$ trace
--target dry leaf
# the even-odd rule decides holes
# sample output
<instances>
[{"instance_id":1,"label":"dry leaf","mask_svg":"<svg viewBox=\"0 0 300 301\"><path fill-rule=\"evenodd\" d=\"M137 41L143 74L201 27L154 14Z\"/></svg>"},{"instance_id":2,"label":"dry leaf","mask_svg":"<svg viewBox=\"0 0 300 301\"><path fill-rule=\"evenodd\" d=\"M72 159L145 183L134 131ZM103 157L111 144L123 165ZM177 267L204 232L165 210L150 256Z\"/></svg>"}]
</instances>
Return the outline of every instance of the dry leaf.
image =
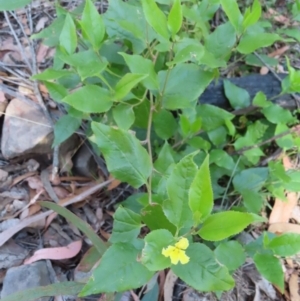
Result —
<instances>
[{"instance_id":1,"label":"dry leaf","mask_svg":"<svg viewBox=\"0 0 300 301\"><path fill-rule=\"evenodd\" d=\"M289 25L290 23L290 22L289 18L285 17L286 16L281 15L275 10L271 8L269 8L267 14L266 12L266 17L272 18L277 22L285 25Z\"/></svg>"},{"instance_id":2,"label":"dry leaf","mask_svg":"<svg viewBox=\"0 0 300 301\"><path fill-rule=\"evenodd\" d=\"M133 290L130 290L130 293L134 301L140 301L140 299L135 293Z\"/></svg>"},{"instance_id":3,"label":"dry leaf","mask_svg":"<svg viewBox=\"0 0 300 301\"><path fill-rule=\"evenodd\" d=\"M29 187L35 190L39 191L44 190L44 186L40 178L40 177L37 176L33 176L26 179L26 180L28 183Z\"/></svg>"},{"instance_id":4,"label":"dry leaf","mask_svg":"<svg viewBox=\"0 0 300 301\"><path fill-rule=\"evenodd\" d=\"M108 191L112 190L117 187L121 184L121 181L120 181L116 179L114 179L110 174L109 179L113 181L111 183L108 187L107 190L110 190Z\"/></svg>"},{"instance_id":5,"label":"dry leaf","mask_svg":"<svg viewBox=\"0 0 300 301\"><path fill-rule=\"evenodd\" d=\"M297 271L293 272L289 280L289 288L291 301L300 301L299 291L298 278L299 280L298 273L296 272Z\"/></svg>"},{"instance_id":6,"label":"dry leaf","mask_svg":"<svg viewBox=\"0 0 300 301\"><path fill-rule=\"evenodd\" d=\"M21 220L30 216L31 216L36 213L40 211L41 210L41 206L38 204L33 204L33 205L28 208L27 208L21 212L23 213L20 214L20 218Z\"/></svg>"},{"instance_id":7,"label":"dry leaf","mask_svg":"<svg viewBox=\"0 0 300 301\"><path fill-rule=\"evenodd\" d=\"M29 172L22 175L18 176L15 178L14 179L10 187L10 188L14 186L18 183L24 180L37 174L37 172L35 171L31 172Z\"/></svg>"},{"instance_id":8,"label":"dry leaf","mask_svg":"<svg viewBox=\"0 0 300 301\"><path fill-rule=\"evenodd\" d=\"M24 261L24 264L29 264L35 262L39 260L47 259L56 260L60 260L72 258L76 256L80 251L82 246L82 240L78 240L78 241L73 242L68 245L64 247L48 248L41 249L36 251L33 256L32 256Z\"/></svg>"},{"instance_id":9,"label":"dry leaf","mask_svg":"<svg viewBox=\"0 0 300 301\"><path fill-rule=\"evenodd\" d=\"M300 234L300 225L293 224L289 223L273 223L275 224L271 224L268 229L269 232L280 234L285 233L295 233Z\"/></svg>"},{"instance_id":10,"label":"dry leaf","mask_svg":"<svg viewBox=\"0 0 300 301\"><path fill-rule=\"evenodd\" d=\"M295 206L293 209L291 216L291 218L295 220L299 225L300 223L300 208L299 206Z\"/></svg>"},{"instance_id":11,"label":"dry leaf","mask_svg":"<svg viewBox=\"0 0 300 301\"><path fill-rule=\"evenodd\" d=\"M0 247L14 235L24 228L29 226L38 221L42 219L44 219L48 216L53 212L52 210L48 210L48 211L41 213L31 217L25 219L21 221L16 225L0 233ZM69 205L74 204L81 201L85 199L92 194L103 188L108 186L109 185L111 181L106 181L101 183L97 183L91 187L90 187L79 189L80 193L79 195L71 196L64 199L59 202L59 205L65 207Z\"/></svg>"},{"instance_id":12,"label":"dry leaf","mask_svg":"<svg viewBox=\"0 0 300 301\"><path fill-rule=\"evenodd\" d=\"M285 53L286 51L290 49L290 46L286 45L287 46L284 46L280 48L277 49L269 54L267 55L270 57L278 58L279 57Z\"/></svg>"},{"instance_id":13,"label":"dry leaf","mask_svg":"<svg viewBox=\"0 0 300 301\"><path fill-rule=\"evenodd\" d=\"M168 274L167 274L165 283L164 288L164 300L167 301L172 301L173 299L173 293L175 284L178 278L173 272L172 270L169 270Z\"/></svg>"},{"instance_id":14,"label":"dry leaf","mask_svg":"<svg viewBox=\"0 0 300 301\"><path fill-rule=\"evenodd\" d=\"M50 17L45 16L41 18L40 18L37 23L35 27L35 32L39 32L41 30L45 27L46 22L48 22L49 18Z\"/></svg>"}]
</instances>

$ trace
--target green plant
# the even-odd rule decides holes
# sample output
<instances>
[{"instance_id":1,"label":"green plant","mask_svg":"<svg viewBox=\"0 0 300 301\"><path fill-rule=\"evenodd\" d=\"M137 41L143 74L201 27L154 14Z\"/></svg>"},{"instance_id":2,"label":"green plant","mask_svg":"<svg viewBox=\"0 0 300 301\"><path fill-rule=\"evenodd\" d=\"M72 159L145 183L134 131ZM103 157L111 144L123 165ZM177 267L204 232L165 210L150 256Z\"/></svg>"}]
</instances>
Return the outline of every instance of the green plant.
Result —
<instances>
[{"instance_id":1,"label":"green plant","mask_svg":"<svg viewBox=\"0 0 300 301\"><path fill-rule=\"evenodd\" d=\"M244 57L247 64L253 64L253 52L284 39L280 34L270 32L260 19L262 8L257 0L242 13L236 0L205 0L199 1L155 0L110 0L108 10L101 16L91 0L87 0L71 13L56 3L57 17L51 25L32 38L43 38L45 43L56 48L53 67L33 77L44 82L53 100L65 105L68 113L55 126L55 145L60 144L77 130L83 120L89 125L90 140L106 161L108 169L114 177L136 188L146 187L146 192L128 198L115 212L113 230L110 240L111 246L107 249L89 281L81 292L80 296L103 292L117 292L140 287L149 281L156 271L169 268L189 285L198 290L220 292L234 287L233 271L243 264L246 256L251 256L263 276L283 290L284 283L280 257L292 256L300 251L300 235L285 234L278 237L265 233L253 243L243 246L234 240L234 236L252 224L265 222L260 213L270 196L283 197L285 190L297 191L300 175L297 171L286 173L280 161L272 162L266 167L255 167L271 143L263 143L273 137L278 146L292 153L300 144L289 128L297 123L295 115L267 99L263 93L258 93L252 101L248 92L225 80L224 90L234 110L246 108L253 102L262 115L260 120L250 115L240 117L215 106L199 103L198 98L205 89L235 57ZM288 64L289 76L283 81L282 90L286 93L300 92L299 73ZM220 7L226 13L227 21L213 29L209 22ZM142 238L140 231L142 227L148 227L149 233ZM221 200L220 206L214 206L216 200ZM230 154L232 146L236 150ZM234 207L232 200L237 200Z\"/></svg>"}]
</instances>

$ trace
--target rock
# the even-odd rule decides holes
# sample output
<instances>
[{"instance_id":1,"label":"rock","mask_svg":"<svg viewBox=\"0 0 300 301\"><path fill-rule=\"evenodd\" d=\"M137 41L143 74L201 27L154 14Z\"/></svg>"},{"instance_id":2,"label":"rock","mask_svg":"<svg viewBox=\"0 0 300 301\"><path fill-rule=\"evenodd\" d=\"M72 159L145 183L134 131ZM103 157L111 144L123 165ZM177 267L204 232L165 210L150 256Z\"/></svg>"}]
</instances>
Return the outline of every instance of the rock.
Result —
<instances>
[{"instance_id":1,"label":"rock","mask_svg":"<svg viewBox=\"0 0 300 301\"><path fill-rule=\"evenodd\" d=\"M3 288L1 294L1 299L14 293L22 291L26 289L33 288L41 286L45 286L51 284L49 272L45 261L39 261L34 263L17 267L10 268L7 272L3 282ZM45 297L35 300L38 301L49 301L51 297Z\"/></svg>"},{"instance_id":2,"label":"rock","mask_svg":"<svg viewBox=\"0 0 300 301\"><path fill-rule=\"evenodd\" d=\"M0 248L0 269L6 269L20 265L28 255L29 251L23 248L16 244L13 240L10 240L2 246Z\"/></svg>"},{"instance_id":3,"label":"rock","mask_svg":"<svg viewBox=\"0 0 300 301\"><path fill-rule=\"evenodd\" d=\"M3 126L2 135L1 148L3 156L7 159L10 159L22 155L30 153L36 153L43 154L51 152L51 146L53 139L53 131L50 122L39 107L31 105L16 98L11 100L7 107Z\"/></svg>"},{"instance_id":4,"label":"rock","mask_svg":"<svg viewBox=\"0 0 300 301\"><path fill-rule=\"evenodd\" d=\"M0 182L2 182L6 181L9 175L7 171L0 169Z\"/></svg>"},{"instance_id":5,"label":"rock","mask_svg":"<svg viewBox=\"0 0 300 301\"><path fill-rule=\"evenodd\" d=\"M86 144L83 144L79 150L74 157L73 162L74 165L73 168L75 174L78 175L86 177L92 177L92 178L96 177L97 173L97 164L95 160L92 152Z\"/></svg>"},{"instance_id":6,"label":"rock","mask_svg":"<svg viewBox=\"0 0 300 301\"><path fill-rule=\"evenodd\" d=\"M4 159L10 159L30 154L48 154L53 152L52 145L54 136L53 129L50 122L38 105L34 106L16 98L11 100L7 108L2 131L1 148ZM76 135L71 135L60 147L60 161L62 166L64 162L63 159L69 151L77 148L79 139ZM36 164L31 169L36 170ZM33 164L35 162L29 162Z\"/></svg>"},{"instance_id":7,"label":"rock","mask_svg":"<svg viewBox=\"0 0 300 301\"><path fill-rule=\"evenodd\" d=\"M0 191L3 191L8 190L8 189L12 183L13 181L13 180L12 176L9 176L9 173L6 171L2 169L0 169Z\"/></svg>"}]
</instances>

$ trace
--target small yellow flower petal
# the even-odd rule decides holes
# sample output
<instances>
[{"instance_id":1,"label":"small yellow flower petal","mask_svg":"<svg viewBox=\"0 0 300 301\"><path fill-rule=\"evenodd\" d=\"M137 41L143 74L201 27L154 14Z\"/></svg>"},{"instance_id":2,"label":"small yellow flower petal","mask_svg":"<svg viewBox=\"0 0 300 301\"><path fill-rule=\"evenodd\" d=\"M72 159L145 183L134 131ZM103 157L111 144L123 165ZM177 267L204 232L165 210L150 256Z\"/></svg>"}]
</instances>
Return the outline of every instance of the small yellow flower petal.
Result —
<instances>
[{"instance_id":1,"label":"small yellow flower petal","mask_svg":"<svg viewBox=\"0 0 300 301\"><path fill-rule=\"evenodd\" d=\"M174 251L174 249L177 249L173 246L168 246L166 250L164 247L162 251L162 255L164 255L166 257L171 257L171 255Z\"/></svg>"},{"instance_id":2,"label":"small yellow flower petal","mask_svg":"<svg viewBox=\"0 0 300 301\"><path fill-rule=\"evenodd\" d=\"M190 258L186 255L184 251L183 250L181 254L180 252L179 262L180 260L181 264L187 264L189 262Z\"/></svg>"},{"instance_id":3,"label":"small yellow flower petal","mask_svg":"<svg viewBox=\"0 0 300 301\"><path fill-rule=\"evenodd\" d=\"M187 238L183 237L175 244L175 248L176 247L183 250L187 249L188 245L189 247L189 242Z\"/></svg>"},{"instance_id":4,"label":"small yellow flower petal","mask_svg":"<svg viewBox=\"0 0 300 301\"><path fill-rule=\"evenodd\" d=\"M175 265L178 264L179 260L181 263L181 264L185 264L189 262L189 258L185 253L185 251L173 246L168 246L168 248L167 249L163 248L162 253L165 257L170 257L171 263Z\"/></svg>"}]
</instances>

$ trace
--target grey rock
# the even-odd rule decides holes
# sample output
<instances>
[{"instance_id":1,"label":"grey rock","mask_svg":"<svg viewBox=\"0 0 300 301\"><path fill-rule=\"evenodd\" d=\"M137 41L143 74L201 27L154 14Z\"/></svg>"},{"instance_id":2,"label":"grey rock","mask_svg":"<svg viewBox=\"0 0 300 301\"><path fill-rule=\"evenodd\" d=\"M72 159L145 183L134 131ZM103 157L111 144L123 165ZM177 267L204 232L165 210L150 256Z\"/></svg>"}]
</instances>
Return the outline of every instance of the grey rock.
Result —
<instances>
[{"instance_id":1,"label":"grey rock","mask_svg":"<svg viewBox=\"0 0 300 301\"><path fill-rule=\"evenodd\" d=\"M44 114L42 110L23 101L16 98L11 100L7 108L3 126L2 135L1 148L3 156L7 159L10 159L22 155L33 153L45 154L50 152L53 139L53 131L50 122Z\"/></svg>"},{"instance_id":2,"label":"grey rock","mask_svg":"<svg viewBox=\"0 0 300 301\"><path fill-rule=\"evenodd\" d=\"M16 244L13 240L10 240L2 246L0 248L0 269L6 269L20 265L28 255L29 251L23 248Z\"/></svg>"},{"instance_id":3,"label":"grey rock","mask_svg":"<svg viewBox=\"0 0 300 301\"><path fill-rule=\"evenodd\" d=\"M96 177L97 173L97 164L95 160L92 152L86 144L83 144L74 157L73 161L74 167L73 165L74 172L78 175L88 177Z\"/></svg>"},{"instance_id":4,"label":"grey rock","mask_svg":"<svg viewBox=\"0 0 300 301\"><path fill-rule=\"evenodd\" d=\"M1 292L1 298L3 298L17 292L23 291L23 290L51 284L49 272L45 261L39 261L29 265L25 265L17 267L10 268L7 272L3 282L3 288ZM51 297L45 297L34 300L37 301L49 301Z\"/></svg>"}]
</instances>

